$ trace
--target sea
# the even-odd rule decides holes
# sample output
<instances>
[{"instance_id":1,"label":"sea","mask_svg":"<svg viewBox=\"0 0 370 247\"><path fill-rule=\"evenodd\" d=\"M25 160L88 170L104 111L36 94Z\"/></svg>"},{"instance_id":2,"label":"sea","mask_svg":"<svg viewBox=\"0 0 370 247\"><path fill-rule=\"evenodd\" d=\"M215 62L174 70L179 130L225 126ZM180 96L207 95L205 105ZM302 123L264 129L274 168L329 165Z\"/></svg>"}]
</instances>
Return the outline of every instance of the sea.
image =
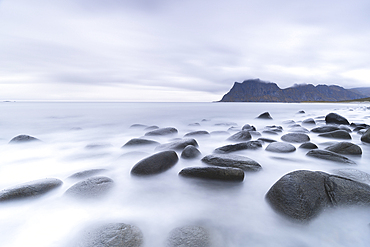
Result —
<instances>
[{"instance_id":1,"label":"sea","mask_svg":"<svg viewBox=\"0 0 370 247\"><path fill-rule=\"evenodd\" d=\"M216 148L233 143L226 139L247 124L253 125L262 135L254 136L252 140L264 137L279 141L283 134L289 133L292 123L301 124L304 119L313 118L317 125L301 125L309 130L315 127L325 125L325 116L332 112L340 114L352 122L370 124L370 103L164 103L90 102L0 102L0 191L26 182L46 178L56 178L63 181L63 185L41 197L0 203L0 246L9 247L35 246L40 247L60 247L71 246L82 230L92 225L109 222L119 222L137 226L143 233L145 247L164 247L170 231L178 227L193 225L210 229L215 247L234 247L298 247L319 246L323 247L344 246L353 247L370 246L370 209L353 206L347 207L328 208L312 221L304 224L290 221L275 212L265 199L266 193L277 180L287 173L297 170L321 171L331 173L336 169L354 167L305 156L308 150L298 148L300 144L292 144L298 149L291 153L273 153L265 150L267 142L260 149L239 151L234 153L254 160L262 166L262 170L251 173L246 172L244 181L237 183L184 178L177 174L185 167L207 167L200 158L188 160L182 158L170 169L160 174L143 177L131 176L130 171L137 162L157 152L153 147L122 148L130 139L143 137L165 144L190 132L202 130L215 133L224 133L195 138L202 156L212 154ZM79 181L69 177L73 174L92 169L104 169L101 174L114 180L114 186L105 197L88 201L74 199L65 195L65 191ZM351 132L352 142L360 146L363 152L362 156L349 157L356 163L355 169L370 173L370 145L361 142L359 133ZM146 126L173 127L179 131L176 135L156 137L146 137ZM319 136L309 131L310 140L322 149L337 141ZM37 143L9 144L10 140L20 134L30 135L42 141ZM271 125L282 126L283 132L273 135L262 133L264 128ZM273 119L269 120L256 118L261 114L268 111Z\"/></svg>"}]
</instances>

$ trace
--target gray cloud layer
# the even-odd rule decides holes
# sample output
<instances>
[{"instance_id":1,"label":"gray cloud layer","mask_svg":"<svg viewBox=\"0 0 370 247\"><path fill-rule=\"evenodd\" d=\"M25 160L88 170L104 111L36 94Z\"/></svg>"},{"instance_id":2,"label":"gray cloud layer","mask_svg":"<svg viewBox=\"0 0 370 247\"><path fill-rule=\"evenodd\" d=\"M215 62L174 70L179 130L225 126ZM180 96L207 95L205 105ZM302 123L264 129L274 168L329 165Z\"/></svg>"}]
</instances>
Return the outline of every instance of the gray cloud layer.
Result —
<instances>
[{"instance_id":1,"label":"gray cloud layer","mask_svg":"<svg viewBox=\"0 0 370 247\"><path fill-rule=\"evenodd\" d=\"M281 87L288 87L296 83L335 84L347 87L370 86L369 54L370 50L370 2L358 0L350 1L329 1L251 0L210 1L128 0L121 1L113 0L85 0L45 1L6 0L0 2L0 85L3 89L0 98L29 99L68 99L156 101L205 101L218 100L232 86L233 82L256 77L277 83Z\"/></svg>"}]
</instances>

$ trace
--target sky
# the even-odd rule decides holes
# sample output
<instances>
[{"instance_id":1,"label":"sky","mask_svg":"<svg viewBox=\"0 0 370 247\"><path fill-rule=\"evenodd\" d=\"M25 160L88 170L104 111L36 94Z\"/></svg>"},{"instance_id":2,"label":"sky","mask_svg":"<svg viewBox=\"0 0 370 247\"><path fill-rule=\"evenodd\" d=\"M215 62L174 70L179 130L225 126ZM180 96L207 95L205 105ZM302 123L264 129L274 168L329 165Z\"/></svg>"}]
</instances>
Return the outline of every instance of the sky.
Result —
<instances>
[{"instance_id":1,"label":"sky","mask_svg":"<svg viewBox=\"0 0 370 247\"><path fill-rule=\"evenodd\" d=\"M57 100L175 102L206 102L220 100L230 89L234 83L256 78L276 83L283 89L299 83L337 85L347 88L360 87L370 87L370 0L314 0L308 1L286 0L215 0L209 1L193 0L23 0L0 0L0 100Z\"/></svg>"}]
</instances>

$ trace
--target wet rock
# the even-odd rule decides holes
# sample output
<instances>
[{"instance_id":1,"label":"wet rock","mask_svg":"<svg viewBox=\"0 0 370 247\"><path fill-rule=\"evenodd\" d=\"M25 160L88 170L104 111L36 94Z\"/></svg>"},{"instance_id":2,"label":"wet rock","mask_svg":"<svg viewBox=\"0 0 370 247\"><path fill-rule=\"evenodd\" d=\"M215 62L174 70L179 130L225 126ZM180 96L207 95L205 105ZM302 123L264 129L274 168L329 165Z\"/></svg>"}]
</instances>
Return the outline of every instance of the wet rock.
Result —
<instances>
[{"instance_id":1,"label":"wet rock","mask_svg":"<svg viewBox=\"0 0 370 247\"><path fill-rule=\"evenodd\" d=\"M314 119L313 118L309 118L304 120L303 119L302 124L311 125L316 125L316 123Z\"/></svg>"},{"instance_id":2,"label":"wet rock","mask_svg":"<svg viewBox=\"0 0 370 247\"><path fill-rule=\"evenodd\" d=\"M340 128L338 129L342 130L347 131L345 132L351 133L352 131L348 126L342 125L338 127Z\"/></svg>"},{"instance_id":3,"label":"wet rock","mask_svg":"<svg viewBox=\"0 0 370 247\"><path fill-rule=\"evenodd\" d=\"M300 114L305 114L305 111L303 110L301 110L296 113Z\"/></svg>"},{"instance_id":4,"label":"wet rock","mask_svg":"<svg viewBox=\"0 0 370 247\"><path fill-rule=\"evenodd\" d=\"M317 127L311 130L311 132L318 133L323 133L330 132L338 130L340 130L339 127L333 126L320 126L322 127Z\"/></svg>"},{"instance_id":5,"label":"wet rock","mask_svg":"<svg viewBox=\"0 0 370 247\"><path fill-rule=\"evenodd\" d=\"M269 112L265 112L261 114L256 118L263 119L273 119L270 114Z\"/></svg>"},{"instance_id":6,"label":"wet rock","mask_svg":"<svg viewBox=\"0 0 370 247\"><path fill-rule=\"evenodd\" d=\"M168 143L160 145L155 148L155 150L169 150L182 151L186 146L191 145L195 147L197 147L199 146L196 140L194 139L188 138L184 138L186 139L182 139L178 140Z\"/></svg>"},{"instance_id":7,"label":"wet rock","mask_svg":"<svg viewBox=\"0 0 370 247\"><path fill-rule=\"evenodd\" d=\"M302 143L310 141L310 137L306 134L302 133L290 133L283 135L281 138L281 140L288 142L297 143Z\"/></svg>"},{"instance_id":8,"label":"wet rock","mask_svg":"<svg viewBox=\"0 0 370 247\"><path fill-rule=\"evenodd\" d=\"M255 127L248 124L245 124L242 128L242 130L249 131L256 131L256 128Z\"/></svg>"},{"instance_id":9,"label":"wet rock","mask_svg":"<svg viewBox=\"0 0 370 247\"><path fill-rule=\"evenodd\" d=\"M358 182L365 183L370 185L370 174L367 173L353 168L346 168L342 169L337 169L333 170L333 173L342 177L344 177Z\"/></svg>"},{"instance_id":10,"label":"wet rock","mask_svg":"<svg viewBox=\"0 0 370 247\"><path fill-rule=\"evenodd\" d=\"M192 131L194 132L190 132L184 135L184 137L190 137L195 136L199 137L204 136L208 136L210 135L208 131Z\"/></svg>"},{"instance_id":11,"label":"wet rock","mask_svg":"<svg viewBox=\"0 0 370 247\"><path fill-rule=\"evenodd\" d=\"M217 180L228 181L235 181L242 182L244 178L244 172L243 170L238 168L224 167L187 167L189 168L185 168L180 171L179 175L186 177L198 178L207 179Z\"/></svg>"},{"instance_id":12,"label":"wet rock","mask_svg":"<svg viewBox=\"0 0 370 247\"><path fill-rule=\"evenodd\" d=\"M249 132L253 138L254 137L261 136L261 133L257 131L249 131Z\"/></svg>"},{"instance_id":13,"label":"wet rock","mask_svg":"<svg viewBox=\"0 0 370 247\"><path fill-rule=\"evenodd\" d=\"M342 130L338 130L334 131L325 133L319 134L319 136L324 137L338 139L352 139L351 135L346 131Z\"/></svg>"},{"instance_id":14,"label":"wet rock","mask_svg":"<svg viewBox=\"0 0 370 247\"><path fill-rule=\"evenodd\" d=\"M361 136L361 141L363 142L370 143L370 128L368 129L367 129L365 133Z\"/></svg>"},{"instance_id":15,"label":"wet rock","mask_svg":"<svg viewBox=\"0 0 370 247\"><path fill-rule=\"evenodd\" d=\"M258 141L266 142L269 143L276 142L278 141L268 138L258 138Z\"/></svg>"},{"instance_id":16,"label":"wet rock","mask_svg":"<svg viewBox=\"0 0 370 247\"><path fill-rule=\"evenodd\" d=\"M109 223L98 226L90 227L84 230L79 238L76 242L68 245L74 247L142 247L144 243L143 235L141 231L138 227L132 225L121 223Z\"/></svg>"},{"instance_id":17,"label":"wet rock","mask_svg":"<svg viewBox=\"0 0 370 247\"><path fill-rule=\"evenodd\" d=\"M252 137L249 131L241 130L243 131L240 131L236 133L228 138L227 139L227 140L232 141L247 141L251 139L252 139Z\"/></svg>"},{"instance_id":18,"label":"wet rock","mask_svg":"<svg viewBox=\"0 0 370 247\"><path fill-rule=\"evenodd\" d=\"M161 144L155 141L141 138L133 138L123 145L122 148L132 147L143 146L153 145L154 146L159 146L157 145Z\"/></svg>"},{"instance_id":19,"label":"wet rock","mask_svg":"<svg viewBox=\"0 0 370 247\"><path fill-rule=\"evenodd\" d=\"M324 149L326 150L340 154L351 155L361 155L362 153L362 149L357 145L350 142L339 142Z\"/></svg>"},{"instance_id":20,"label":"wet rock","mask_svg":"<svg viewBox=\"0 0 370 247\"><path fill-rule=\"evenodd\" d=\"M148 131L152 131L153 130L159 129L159 127L155 125L151 126L149 126L144 129L144 130Z\"/></svg>"},{"instance_id":21,"label":"wet rock","mask_svg":"<svg viewBox=\"0 0 370 247\"><path fill-rule=\"evenodd\" d=\"M11 139L9 143L13 144L16 143L21 143L36 142L40 142L40 140L34 137L27 135L19 135Z\"/></svg>"},{"instance_id":22,"label":"wet rock","mask_svg":"<svg viewBox=\"0 0 370 247\"><path fill-rule=\"evenodd\" d=\"M167 240L166 247L211 247L211 238L209 233L205 228L198 226L186 226L184 227L176 228L169 233L169 236Z\"/></svg>"},{"instance_id":23,"label":"wet rock","mask_svg":"<svg viewBox=\"0 0 370 247\"><path fill-rule=\"evenodd\" d=\"M267 146L265 150L267 151L281 153L285 153L292 152L296 151L296 149L292 144L284 142L272 142Z\"/></svg>"},{"instance_id":24,"label":"wet rock","mask_svg":"<svg viewBox=\"0 0 370 247\"><path fill-rule=\"evenodd\" d=\"M283 131L283 127L281 126L271 125L273 126L267 126L264 128L264 132L266 131L270 131L278 133L281 133Z\"/></svg>"},{"instance_id":25,"label":"wet rock","mask_svg":"<svg viewBox=\"0 0 370 247\"><path fill-rule=\"evenodd\" d=\"M47 179L43 179L32 181L22 184L0 191L0 202L15 200L30 198L36 198L47 193L48 192L61 186L63 183L61 180L53 178L45 178Z\"/></svg>"},{"instance_id":26,"label":"wet rock","mask_svg":"<svg viewBox=\"0 0 370 247\"><path fill-rule=\"evenodd\" d=\"M75 173L68 177L68 178L73 179L82 179L97 175L98 174L107 171L106 169L89 169L91 170L87 170Z\"/></svg>"},{"instance_id":27,"label":"wet rock","mask_svg":"<svg viewBox=\"0 0 370 247\"><path fill-rule=\"evenodd\" d=\"M142 124L134 124L129 127L131 128L143 129L149 126Z\"/></svg>"},{"instance_id":28,"label":"wet rock","mask_svg":"<svg viewBox=\"0 0 370 247\"><path fill-rule=\"evenodd\" d=\"M200 126L200 123L192 123L187 126Z\"/></svg>"},{"instance_id":29,"label":"wet rock","mask_svg":"<svg viewBox=\"0 0 370 247\"><path fill-rule=\"evenodd\" d=\"M340 115L335 113L328 113L330 114L326 115L325 120L327 124L341 124L348 125L350 124L347 119Z\"/></svg>"},{"instance_id":30,"label":"wet rock","mask_svg":"<svg viewBox=\"0 0 370 247\"><path fill-rule=\"evenodd\" d=\"M309 130L301 126L294 126L296 127L291 127L289 130L289 132L300 133L308 133L309 131Z\"/></svg>"},{"instance_id":31,"label":"wet rock","mask_svg":"<svg viewBox=\"0 0 370 247\"><path fill-rule=\"evenodd\" d=\"M158 136L173 135L178 133L178 130L175 128L171 127L167 127L165 128L161 128L150 131L146 133L145 132L145 136Z\"/></svg>"},{"instance_id":32,"label":"wet rock","mask_svg":"<svg viewBox=\"0 0 370 247\"><path fill-rule=\"evenodd\" d=\"M186 146L184 150L183 150L181 154L181 158L186 159L193 159L198 157L202 154L201 153L197 148L192 145L187 145L189 146Z\"/></svg>"},{"instance_id":33,"label":"wet rock","mask_svg":"<svg viewBox=\"0 0 370 247\"><path fill-rule=\"evenodd\" d=\"M206 163L206 164L218 166L223 167L228 167L239 168L245 171L258 171L262 169L261 165L255 161L251 159L244 156L225 154L211 154L213 155L208 155L202 158L202 162Z\"/></svg>"},{"instance_id":34,"label":"wet rock","mask_svg":"<svg viewBox=\"0 0 370 247\"><path fill-rule=\"evenodd\" d=\"M107 177L101 176L95 176L97 177L92 177L77 183L70 187L65 193L66 195L80 199L93 199L98 198L107 194L109 190L113 188L114 184L113 180Z\"/></svg>"},{"instance_id":35,"label":"wet rock","mask_svg":"<svg viewBox=\"0 0 370 247\"><path fill-rule=\"evenodd\" d=\"M348 164L350 165L354 165L357 164L353 161L344 156L341 155L330 151L325 150L315 149L316 150L311 150L306 154L307 156L317 158L331 161Z\"/></svg>"},{"instance_id":36,"label":"wet rock","mask_svg":"<svg viewBox=\"0 0 370 247\"><path fill-rule=\"evenodd\" d=\"M244 142L240 143L227 145L222 147L218 148L215 149L215 153L224 153L224 154L237 151L249 149L253 149L251 150L257 149L262 147L262 142L258 141L247 141L249 142Z\"/></svg>"},{"instance_id":37,"label":"wet rock","mask_svg":"<svg viewBox=\"0 0 370 247\"><path fill-rule=\"evenodd\" d=\"M311 142L306 142L302 144L298 147L300 148L305 149L318 149L318 146L315 144Z\"/></svg>"},{"instance_id":38,"label":"wet rock","mask_svg":"<svg viewBox=\"0 0 370 247\"><path fill-rule=\"evenodd\" d=\"M174 166L177 162L178 161L178 157L175 151L162 151L164 152L157 153L146 158L140 161L136 164L134 166L131 171L131 174L140 176L143 175L151 175L161 173L169 169Z\"/></svg>"}]
</instances>

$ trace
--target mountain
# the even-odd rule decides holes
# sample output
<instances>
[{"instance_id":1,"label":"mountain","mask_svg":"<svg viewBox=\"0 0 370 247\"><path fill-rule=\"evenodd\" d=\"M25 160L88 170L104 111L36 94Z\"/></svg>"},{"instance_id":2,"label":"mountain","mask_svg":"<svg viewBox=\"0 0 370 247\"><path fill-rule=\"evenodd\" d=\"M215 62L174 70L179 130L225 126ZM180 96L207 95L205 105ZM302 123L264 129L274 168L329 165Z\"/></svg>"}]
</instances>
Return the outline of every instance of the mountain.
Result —
<instances>
[{"instance_id":1,"label":"mountain","mask_svg":"<svg viewBox=\"0 0 370 247\"><path fill-rule=\"evenodd\" d=\"M365 98L365 95L337 86L329 85L331 86L323 85L315 86L311 84L296 85L285 89L280 89L276 83L266 82L259 79L249 79L251 80L246 80L241 83L235 82L229 92L224 95L220 102L291 102L314 101L339 101L356 99Z\"/></svg>"},{"instance_id":2,"label":"mountain","mask_svg":"<svg viewBox=\"0 0 370 247\"><path fill-rule=\"evenodd\" d=\"M352 91L356 93L362 94L368 97L370 97L370 87L357 87L359 88L355 88L349 89Z\"/></svg>"}]
</instances>

